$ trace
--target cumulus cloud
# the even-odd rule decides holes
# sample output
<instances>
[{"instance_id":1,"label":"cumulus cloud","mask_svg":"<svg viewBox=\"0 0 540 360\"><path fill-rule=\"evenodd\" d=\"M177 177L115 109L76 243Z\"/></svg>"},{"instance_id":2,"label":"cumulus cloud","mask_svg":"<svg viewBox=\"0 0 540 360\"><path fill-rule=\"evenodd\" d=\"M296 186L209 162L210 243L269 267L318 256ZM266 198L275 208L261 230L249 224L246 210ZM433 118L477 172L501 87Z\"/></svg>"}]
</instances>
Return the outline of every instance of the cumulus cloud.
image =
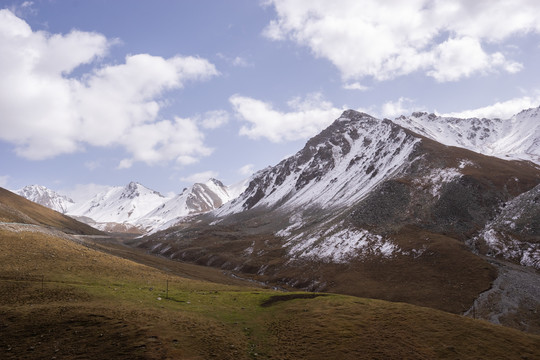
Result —
<instances>
[{"instance_id":1,"label":"cumulus cloud","mask_svg":"<svg viewBox=\"0 0 540 360\"><path fill-rule=\"evenodd\" d=\"M339 116L344 109L335 108L330 102L324 100L321 94L317 93L309 95L305 98L294 98L288 102L289 112L284 112L277 110L269 103L248 97L237 95L233 95L229 100L239 119L248 123L247 125L243 125L240 130L240 135L244 135L253 139L266 138L273 142L291 141L308 138L317 134Z\"/></svg>"},{"instance_id":2,"label":"cumulus cloud","mask_svg":"<svg viewBox=\"0 0 540 360\"><path fill-rule=\"evenodd\" d=\"M540 95L534 96L527 96L516 98L501 102L497 102L494 104L483 107L455 112L442 114L442 116L465 118L471 118L475 117L480 118L496 118L507 119L525 109L540 107Z\"/></svg>"},{"instance_id":3,"label":"cumulus cloud","mask_svg":"<svg viewBox=\"0 0 540 360\"><path fill-rule=\"evenodd\" d=\"M279 41L290 40L309 48L315 56L328 59L338 68L344 81L354 84L353 80L371 77L377 80L386 80L421 70L439 82L454 81L477 74L499 71L514 73L522 69L522 64L507 58L503 52L486 50L487 44L492 48L528 33L540 33L540 2L528 0L504 1L481 0L475 1L464 0L448 1L418 0L410 1L350 0L322 1L300 0L267 0L266 5L273 5L278 17L271 21L262 33L268 38Z\"/></svg>"},{"instance_id":4,"label":"cumulus cloud","mask_svg":"<svg viewBox=\"0 0 540 360\"><path fill-rule=\"evenodd\" d=\"M200 157L210 155L212 150L204 145L204 135L199 129L195 120L176 117L174 121L167 120L135 126L131 128L117 140L132 156L121 161L119 168L129 168L136 161L152 164L174 161L181 165L188 165L197 162Z\"/></svg>"},{"instance_id":5,"label":"cumulus cloud","mask_svg":"<svg viewBox=\"0 0 540 360\"><path fill-rule=\"evenodd\" d=\"M14 144L16 153L28 159L39 160L81 150L86 146L123 146L131 156L122 161L119 167L129 167L133 162L140 161L152 164L174 160L182 164L196 161L198 157L208 155L211 151L202 144L204 136L193 120L176 118L172 120L158 120L158 113L164 105L163 96L167 91L182 88L188 81L203 81L219 74L215 66L204 59L188 56L177 56L167 59L146 54L127 55L124 63L97 67L96 61L106 55L113 42L100 34L89 32L73 31L68 34L51 34L41 31L33 31L27 23L8 10L0 10L0 78L0 110L2 114L0 139ZM72 76L72 71L84 64L94 65L94 69L80 76Z\"/></svg>"},{"instance_id":6,"label":"cumulus cloud","mask_svg":"<svg viewBox=\"0 0 540 360\"><path fill-rule=\"evenodd\" d=\"M181 177L183 178L179 179L185 182L196 183L203 183L207 181L211 178L217 178L219 174L218 172L212 171L206 171L202 172L196 173L190 175L186 177Z\"/></svg>"}]
</instances>

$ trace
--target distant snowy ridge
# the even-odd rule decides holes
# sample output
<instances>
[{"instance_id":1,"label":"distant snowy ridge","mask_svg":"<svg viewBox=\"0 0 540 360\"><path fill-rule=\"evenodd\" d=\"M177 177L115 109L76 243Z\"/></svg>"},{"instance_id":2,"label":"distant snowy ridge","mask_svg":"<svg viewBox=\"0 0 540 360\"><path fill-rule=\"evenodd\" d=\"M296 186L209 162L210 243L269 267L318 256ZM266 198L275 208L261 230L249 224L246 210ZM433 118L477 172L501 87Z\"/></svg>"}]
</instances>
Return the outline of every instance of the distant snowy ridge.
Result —
<instances>
[{"instance_id":1,"label":"distant snowy ridge","mask_svg":"<svg viewBox=\"0 0 540 360\"><path fill-rule=\"evenodd\" d=\"M61 195L54 191L43 186L39 185L28 185L22 189L13 191L17 194L29 200L52 209L61 213L67 213L70 208L74 205L74 201L67 196Z\"/></svg>"},{"instance_id":2,"label":"distant snowy ridge","mask_svg":"<svg viewBox=\"0 0 540 360\"><path fill-rule=\"evenodd\" d=\"M206 182L194 184L178 195L171 197L167 197L136 182L131 182L125 187L120 186L112 187L106 191L97 194L85 202L78 203L43 186L35 185L28 186L15 192L32 201L77 218L101 230L110 231L130 231L134 229L143 233L162 229L177 224L183 217L204 213L215 209L239 195L247 186L245 180L229 187L222 184L219 180L210 179Z\"/></svg>"},{"instance_id":3,"label":"distant snowy ridge","mask_svg":"<svg viewBox=\"0 0 540 360\"><path fill-rule=\"evenodd\" d=\"M93 198L82 204L76 205L69 210L68 214L78 216L90 218L98 223L102 222L115 223L126 223L136 225L137 220L167 200L164 196L157 192L147 188L140 184L133 182L124 187L115 187L103 193L98 194Z\"/></svg>"},{"instance_id":4,"label":"distant snowy ridge","mask_svg":"<svg viewBox=\"0 0 540 360\"><path fill-rule=\"evenodd\" d=\"M229 201L235 198L246 186L241 183L230 188L222 184L219 180L214 179L210 179L204 183L197 183L186 189L180 194L166 201L148 213L139 220L137 224L153 232L172 226L183 218L189 216L208 212L218 208Z\"/></svg>"},{"instance_id":5,"label":"distant snowy ridge","mask_svg":"<svg viewBox=\"0 0 540 360\"><path fill-rule=\"evenodd\" d=\"M461 147L486 155L507 159L519 159L528 160L540 164L540 107L524 110L508 119L471 118L467 119L439 116L422 112L416 112L409 116L400 116L392 121L419 134L446 145Z\"/></svg>"}]
</instances>

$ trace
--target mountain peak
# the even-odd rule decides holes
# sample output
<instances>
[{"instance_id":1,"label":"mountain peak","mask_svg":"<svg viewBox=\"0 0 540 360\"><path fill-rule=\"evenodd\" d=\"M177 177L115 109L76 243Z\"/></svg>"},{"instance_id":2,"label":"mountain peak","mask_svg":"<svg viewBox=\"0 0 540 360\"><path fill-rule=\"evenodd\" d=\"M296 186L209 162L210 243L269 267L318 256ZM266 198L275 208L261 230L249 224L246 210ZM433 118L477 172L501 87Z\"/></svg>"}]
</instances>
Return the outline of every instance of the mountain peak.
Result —
<instances>
[{"instance_id":1,"label":"mountain peak","mask_svg":"<svg viewBox=\"0 0 540 360\"><path fill-rule=\"evenodd\" d=\"M221 182L221 181L214 178L210 178L205 184L211 184L222 187L226 186Z\"/></svg>"},{"instance_id":2,"label":"mountain peak","mask_svg":"<svg viewBox=\"0 0 540 360\"><path fill-rule=\"evenodd\" d=\"M139 196L140 196L139 188L140 184L137 183L132 181L124 188L124 190L121 195L121 198L126 198L133 199Z\"/></svg>"},{"instance_id":3,"label":"mountain peak","mask_svg":"<svg viewBox=\"0 0 540 360\"><path fill-rule=\"evenodd\" d=\"M23 197L27 199L62 213L66 213L70 207L74 204L74 201L70 198L66 196L58 194L58 193L44 186L40 185L28 185L21 189L14 192Z\"/></svg>"}]
</instances>

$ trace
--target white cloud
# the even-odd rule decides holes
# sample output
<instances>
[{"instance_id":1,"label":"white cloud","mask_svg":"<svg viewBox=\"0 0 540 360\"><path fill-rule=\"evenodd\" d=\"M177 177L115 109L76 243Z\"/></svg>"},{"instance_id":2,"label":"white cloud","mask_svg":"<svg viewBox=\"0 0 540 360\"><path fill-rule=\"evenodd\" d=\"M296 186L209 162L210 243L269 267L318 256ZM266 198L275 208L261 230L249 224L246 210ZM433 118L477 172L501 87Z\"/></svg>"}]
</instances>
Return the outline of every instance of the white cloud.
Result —
<instances>
[{"instance_id":1,"label":"white cloud","mask_svg":"<svg viewBox=\"0 0 540 360\"><path fill-rule=\"evenodd\" d=\"M204 135L197 126L196 121L191 119L185 119L176 117L174 122L166 120L153 123L134 126L117 140L128 152L132 154L131 158L123 159L119 167L122 168L128 168L136 161L152 164L174 161L179 164L184 165L190 164L196 162L199 157L211 155L212 150L204 145Z\"/></svg>"},{"instance_id":2,"label":"white cloud","mask_svg":"<svg viewBox=\"0 0 540 360\"><path fill-rule=\"evenodd\" d=\"M207 181L211 178L217 178L219 174L218 172L212 171L206 171L202 172L196 173L190 175L186 177L181 177L183 178L179 179L185 182L196 183L203 183Z\"/></svg>"},{"instance_id":3,"label":"white cloud","mask_svg":"<svg viewBox=\"0 0 540 360\"><path fill-rule=\"evenodd\" d=\"M401 115L407 115L415 111L420 111L424 109L414 105L414 100L404 97L400 97L396 102L389 101L383 104L381 108L381 113L383 117L392 118L397 117Z\"/></svg>"},{"instance_id":4,"label":"white cloud","mask_svg":"<svg viewBox=\"0 0 540 360\"><path fill-rule=\"evenodd\" d=\"M247 164L243 166L238 170L238 173L243 176L249 176L254 173L254 165L252 164Z\"/></svg>"},{"instance_id":5,"label":"white cloud","mask_svg":"<svg viewBox=\"0 0 540 360\"><path fill-rule=\"evenodd\" d=\"M238 95L234 95L229 99L236 113L241 120L247 122L249 125L243 125L240 130L240 134L247 136L253 139L266 138L273 142L291 141L295 140L308 138L317 134L339 116L344 109L335 108L331 103L322 99L322 95L317 93L308 96L304 99L299 98L295 98L289 101L288 105L291 111L287 112L282 112L274 109L271 104L255 99Z\"/></svg>"},{"instance_id":6,"label":"white cloud","mask_svg":"<svg viewBox=\"0 0 540 360\"><path fill-rule=\"evenodd\" d=\"M352 0L321 1L303 0L267 0L266 4L274 5L278 17L265 28L263 35L277 41L290 40L309 48L315 56L328 59L338 68L344 81L349 82L367 77L384 80L418 71L422 71L440 81L455 81L465 77L501 70L513 73L522 70L522 65L516 61L507 59L505 53L486 50L488 43L491 47L501 44L507 44L517 37L530 33L540 33L540 2L531 0L502 1L484 0L472 1L466 0L446 1L420 0L406 1Z\"/></svg>"},{"instance_id":7,"label":"white cloud","mask_svg":"<svg viewBox=\"0 0 540 360\"><path fill-rule=\"evenodd\" d=\"M496 118L507 119L525 109L540 107L540 95L534 96L527 96L516 98L501 102L497 102L494 104L483 107L455 112L442 114L442 116L465 118L471 118L475 117L482 118Z\"/></svg>"},{"instance_id":8,"label":"white cloud","mask_svg":"<svg viewBox=\"0 0 540 360\"><path fill-rule=\"evenodd\" d=\"M135 161L142 161L151 164L175 160L180 163L192 162L211 152L203 143L203 136L194 121L183 119L157 121L159 112L164 103L163 94L168 91L181 88L188 82L206 80L219 74L215 66L204 59L187 56L177 56L167 59L146 54L128 55L124 63L113 65L104 65L76 78L70 75L74 69L84 64L92 64L105 55L113 42L99 34L87 32L73 31L68 34L51 34L40 31L34 32L26 22L5 9L0 11L0 78L0 109L2 113L0 139L14 144L17 154L26 158L39 160L77 151L87 146L123 146L132 156L122 161L119 167L127 167Z\"/></svg>"},{"instance_id":9,"label":"white cloud","mask_svg":"<svg viewBox=\"0 0 540 360\"><path fill-rule=\"evenodd\" d=\"M0 177L0 187L1 187L5 188L7 185L10 178L10 176L8 175L3 175L1 176Z\"/></svg>"},{"instance_id":10,"label":"white cloud","mask_svg":"<svg viewBox=\"0 0 540 360\"><path fill-rule=\"evenodd\" d=\"M216 110L214 111L209 111L205 113L202 117L201 123L204 128L209 129L215 129L220 127L225 124L229 121L229 113L224 110Z\"/></svg>"}]
</instances>

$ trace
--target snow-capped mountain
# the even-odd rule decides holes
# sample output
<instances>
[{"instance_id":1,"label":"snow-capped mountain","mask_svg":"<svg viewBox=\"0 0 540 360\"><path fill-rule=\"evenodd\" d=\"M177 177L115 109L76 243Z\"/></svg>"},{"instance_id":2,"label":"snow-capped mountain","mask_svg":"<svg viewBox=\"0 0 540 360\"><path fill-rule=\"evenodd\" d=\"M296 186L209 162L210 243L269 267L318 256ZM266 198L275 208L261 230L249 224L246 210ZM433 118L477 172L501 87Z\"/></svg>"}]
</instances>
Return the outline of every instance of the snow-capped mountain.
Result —
<instances>
[{"instance_id":1,"label":"snow-capped mountain","mask_svg":"<svg viewBox=\"0 0 540 360\"><path fill-rule=\"evenodd\" d=\"M483 168L495 170L500 165L495 161L487 161L473 153L458 153L426 139L389 120L380 120L363 113L348 110L330 126L308 142L300 152L278 164L258 172L242 195L212 213L217 219L212 223L230 224L236 222L234 214L241 214L244 219L248 210L272 212L288 219L285 228L282 221L276 221L276 234L286 241L284 246L292 258L310 258L341 263L362 252L375 252L389 256L400 249L381 234L408 223L442 231L464 240L478 224L483 224L496 210L481 203L483 209L467 216L455 215L453 220L443 219L444 227L434 212L445 214L440 202L450 195L444 190L452 186L468 196L473 195L459 185L474 169ZM521 191L528 190L540 180L537 174L517 173L521 165L515 165L516 176L524 177ZM492 200L494 205L520 193L508 190L514 180L510 179ZM530 119L530 112L523 112L509 121L516 127L516 119ZM420 206L432 214L428 219L425 213L407 217L407 213L414 214ZM403 196L409 198L402 211L391 216L399 206ZM470 212L465 203L456 203L465 213ZM422 205L410 200L411 196L422 201ZM454 204L459 192L452 194ZM402 183L410 183L407 190ZM384 224L385 218L389 218L388 224ZM387 200L389 194L396 196ZM486 184L477 184L487 189Z\"/></svg>"},{"instance_id":2,"label":"snow-capped mountain","mask_svg":"<svg viewBox=\"0 0 540 360\"><path fill-rule=\"evenodd\" d=\"M43 186L39 185L28 185L22 189L14 191L17 194L29 200L47 207L64 214L74 205L74 201L67 196L61 195L54 191Z\"/></svg>"},{"instance_id":3,"label":"snow-capped mountain","mask_svg":"<svg viewBox=\"0 0 540 360\"><path fill-rule=\"evenodd\" d=\"M388 120L378 120L369 115L352 111L346 111L332 125L310 140L300 152L275 166L260 171L250 183L247 189L239 198L214 213L220 217L257 207L288 209L295 209L301 207L340 207L354 203L363 197L384 179L401 170L404 166L419 139Z\"/></svg>"},{"instance_id":4,"label":"snow-capped mountain","mask_svg":"<svg viewBox=\"0 0 540 360\"><path fill-rule=\"evenodd\" d=\"M87 201L77 204L67 197L45 187L37 185L28 186L16 192L26 198L60 212L65 213L101 230L117 232L136 232L141 233L154 232L175 224L187 216L204 213L215 209L239 195L248 186L245 180L229 187L222 184L219 180L210 179L204 183L197 183L186 189L179 195L171 197L167 197L136 182L132 182L124 187L119 186L110 188L106 191L97 194Z\"/></svg>"},{"instance_id":5,"label":"snow-capped mountain","mask_svg":"<svg viewBox=\"0 0 540 360\"><path fill-rule=\"evenodd\" d=\"M140 184L135 182L130 182L126 187L115 187L103 193L98 194L93 198L82 204L76 205L71 208L68 213L70 215L89 218L98 223L116 223L120 224L125 223L135 225L140 218L160 205L167 200L163 195Z\"/></svg>"},{"instance_id":6,"label":"snow-capped mountain","mask_svg":"<svg viewBox=\"0 0 540 360\"><path fill-rule=\"evenodd\" d=\"M210 179L204 183L196 183L190 187L184 189L182 193L170 199L143 216L137 223L143 227L152 231L161 230L173 225L188 216L204 213L218 208L239 194L238 186L230 188L222 184L219 180L214 179Z\"/></svg>"},{"instance_id":7,"label":"snow-capped mountain","mask_svg":"<svg viewBox=\"0 0 540 360\"><path fill-rule=\"evenodd\" d=\"M379 119L349 109L318 135L309 140L298 153L253 175L246 190L235 199L213 211L140 240L139 246L160 255L221 268L260 281L306 289L336 292L416 303L456 312L467 311L476 296L489 287L496 275L495 269L465 245L501 213L501 208L523 193L527 193L540 184L540 168L533 163L486 156L461 147L448 146L427 136L427 125L421 134L388 119ZM467 143L488 148L490 143L476 133L472 125L459 137L458 127L447 126L457 132L452 138L470 137ZM530 139L516 147L508 147L516 158L518 154L534 155L534 140ZM532 121L535 111L530 111L512 118L515 130L524 128L518 121ZM479 246L476 251L488 255L492 253ZM501 129L500 136L493 140L502 143L504 133Z\"/></svg>"},{"instance_id":8,"label":"snow-capped mountain","mask_svg":"<svg viewBox=\"0 0 540 360\"><path fill-rule=\"evenodd\" d=\"M422 112L416 112L409 116L401 116L395 119L394 122L419 134L446 145L462 147L480 153L505 159L524 159L540 164L540 107L524 110L509 119L498 119L475 118L465 119L439 116Z\"/></svg>"}]
</instances>

